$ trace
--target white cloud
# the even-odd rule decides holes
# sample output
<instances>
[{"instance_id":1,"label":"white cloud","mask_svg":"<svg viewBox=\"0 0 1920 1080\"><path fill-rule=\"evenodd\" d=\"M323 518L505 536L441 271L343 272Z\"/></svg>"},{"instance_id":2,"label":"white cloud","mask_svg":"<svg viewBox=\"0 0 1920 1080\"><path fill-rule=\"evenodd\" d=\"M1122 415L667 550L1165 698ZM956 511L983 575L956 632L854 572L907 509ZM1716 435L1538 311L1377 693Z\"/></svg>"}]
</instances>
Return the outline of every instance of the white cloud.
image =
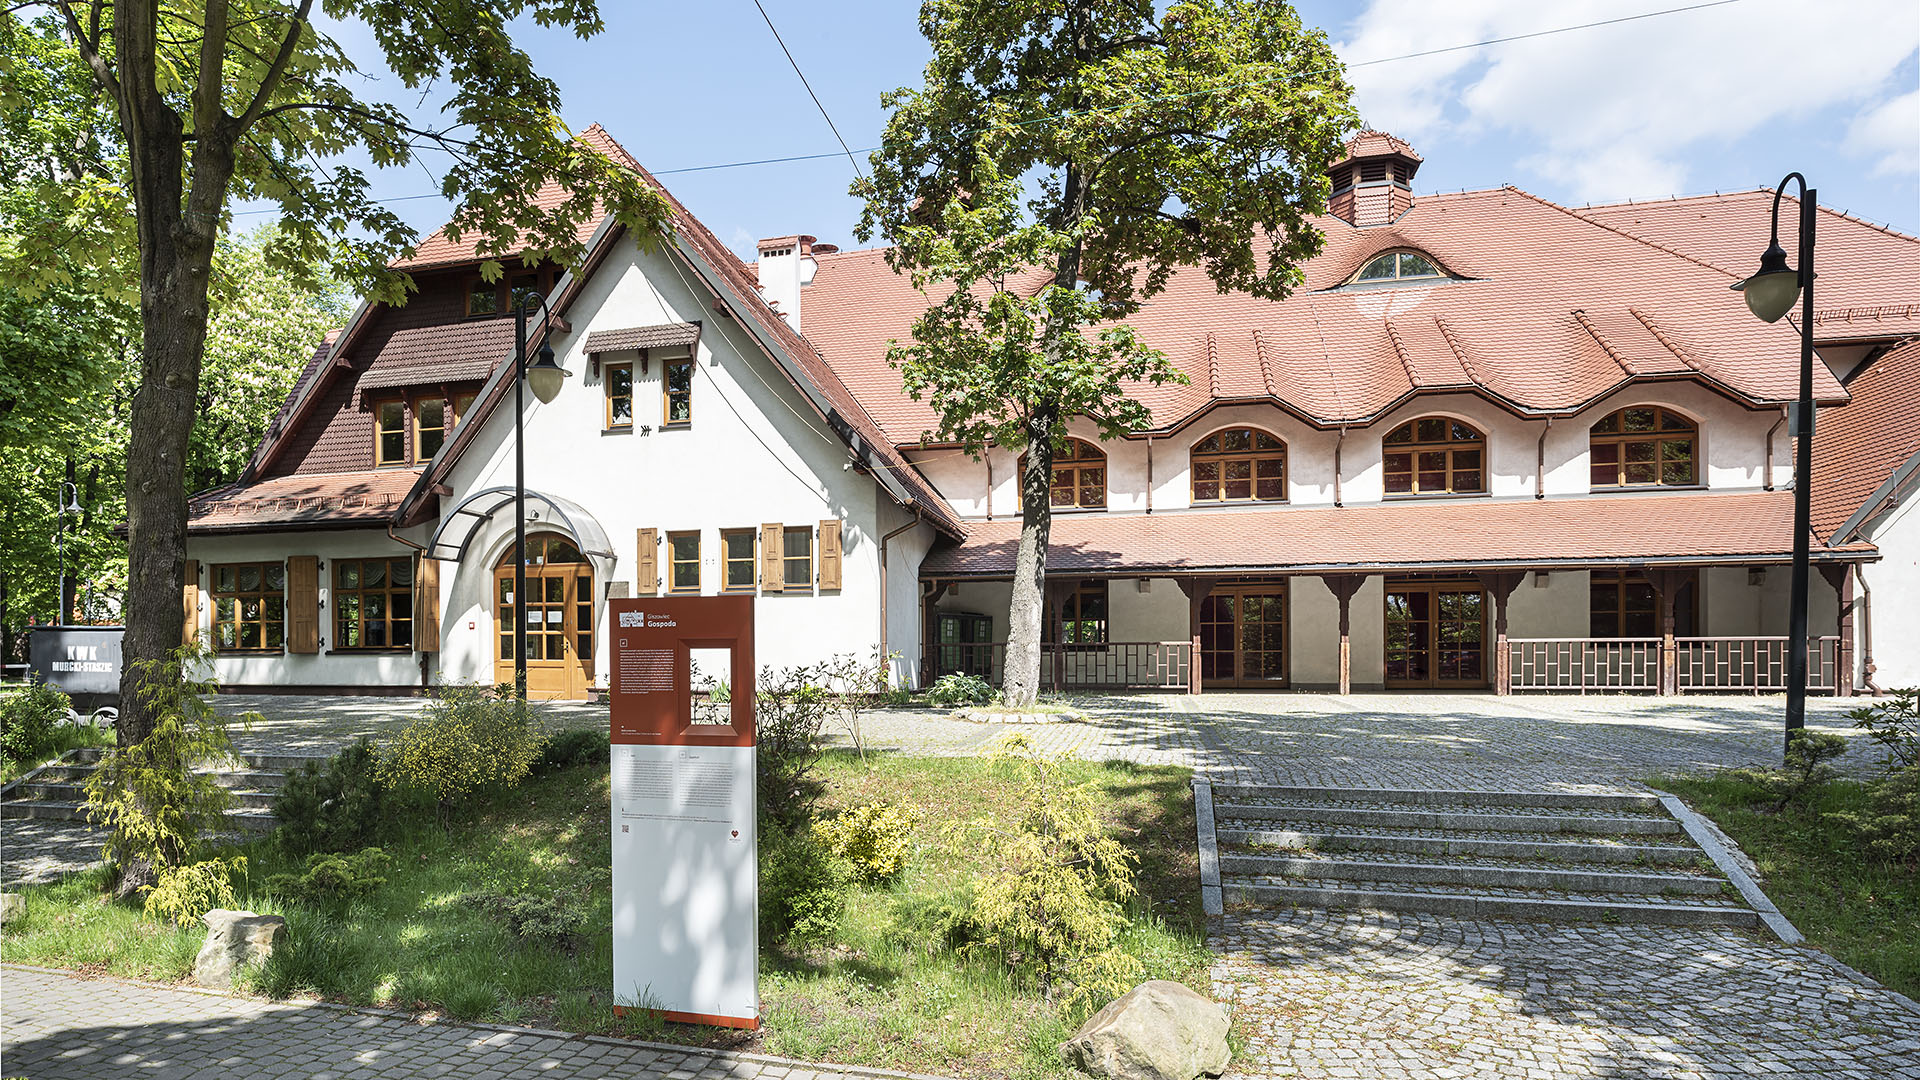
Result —
<instances>
[{"instance_id":1,"label":"white cloud","mask_svg":"<svg viewBox=\"0 0 1920 1080\"><path fill-rule=\"evenodd\" d=\"M1872 172L1873 176L1920 175L1920 88L1862 111L1850 124L1846 137L1847 148L1863 157L1876 159Z\"/></svg>"},{"instance_id":2,"label":"white cloud","mask_svg":"<svg viewBox=\"0 0 1920 1080\"><path fill-rule=\"evenodd\" d=\"M1411 60L1352 68L1356 99L1367 122L1420 144L1422 137L1500 135L1530 142L1535 150L1520 156L1520 166L1564 186L1576 200L1661 195L1687 190L1688 162L1710 148L1837 105L1863 110L1848 143L1891 162L1913 152L1914 94L1901 115L1889 79L1920 45L1920 11L1908 0L1856 0L1814 8L1784 0L1745 0L1722 6ZM1336 48L1349 63L1659 10L1660 0L1569 0L1549 5L1533 0L1372 0Z\"/></svg>"}]
</instances>

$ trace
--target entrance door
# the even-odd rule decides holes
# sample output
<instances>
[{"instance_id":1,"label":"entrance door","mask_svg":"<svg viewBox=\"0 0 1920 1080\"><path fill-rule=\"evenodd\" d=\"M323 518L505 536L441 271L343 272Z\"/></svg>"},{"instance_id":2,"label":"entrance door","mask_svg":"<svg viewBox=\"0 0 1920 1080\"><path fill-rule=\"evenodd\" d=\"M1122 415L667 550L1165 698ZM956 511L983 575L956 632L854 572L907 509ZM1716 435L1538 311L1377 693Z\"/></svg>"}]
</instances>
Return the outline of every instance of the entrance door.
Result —
<instances>
[{"instance_id":1,"label":"entrance door","mask_svg":"<svg viewBox=\"0 0 1920 1080\"><path fill-rule=\"evenodd\" d=\"M527 536L525 578L528 599L522 612L515 610L513 552L510 546L496 568L496 683L512 684L515 666L515 618L525 617L528 698L584 700L592 683L594 585L591 566L570 539L557 534L543 533Z\"/></svg>"},{"instance_id":2,"label":"entrance door","mask_svg":"<svg viewBox=\"0 0 1920 1080\"><path fill-rule=\"evenodd\" d=\"M1389 579L1385 592L1385 683L1391 688L1485 688L1488 684L1486 657L1486 596L1477 582L1423 582Z\"/></svg>"},{"instance_id":3,"label":"entrance door","mask_svg":"<svg viewBox=\"0 0 1920 1080\"><path fill-rule=\"evenodd\" d=\"M1284 687L1288 683L1286 641L1286 601L1284 585L1252 586L1218 586L1202 600L1200 619L1202 678L1204 686L1239 687Z\"/></svg>"}]
</instances>

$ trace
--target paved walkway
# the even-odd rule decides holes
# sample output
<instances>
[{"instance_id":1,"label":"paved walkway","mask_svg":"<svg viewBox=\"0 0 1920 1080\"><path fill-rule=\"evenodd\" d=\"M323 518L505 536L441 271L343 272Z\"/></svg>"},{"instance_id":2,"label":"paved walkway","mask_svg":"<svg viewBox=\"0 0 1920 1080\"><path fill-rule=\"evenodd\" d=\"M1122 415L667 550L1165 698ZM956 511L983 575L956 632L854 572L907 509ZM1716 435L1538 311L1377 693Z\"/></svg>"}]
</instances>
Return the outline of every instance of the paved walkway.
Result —
<instances>
[{"instance_id":1,"label":"paved walkway","mask_svg":"<svg viewBox=\"0 0 1920 1080\"><path fill-rule=\"evenodd\" d=\"M405 1080L434 1077L571 1080L606 1077L657 1080L844 1080L873 1077L902 1078L909 1074L561 1033L444 1022L423 1025L399 1014L297 1002L269 1002L6 966L4 973L5 1013L0 1073L40 1080L115 1080L257 1080Z\"/></svg>"}]
</instances>

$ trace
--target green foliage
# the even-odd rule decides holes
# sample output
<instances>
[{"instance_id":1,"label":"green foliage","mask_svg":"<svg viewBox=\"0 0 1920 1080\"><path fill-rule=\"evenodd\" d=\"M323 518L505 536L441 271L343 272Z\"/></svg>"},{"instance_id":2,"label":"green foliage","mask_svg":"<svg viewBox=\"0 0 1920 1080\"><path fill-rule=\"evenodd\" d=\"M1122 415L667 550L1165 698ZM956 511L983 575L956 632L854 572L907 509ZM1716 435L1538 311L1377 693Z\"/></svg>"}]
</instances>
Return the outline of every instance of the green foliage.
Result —
<instances>
[{"instance_id":1,"label":"green foliage","mask_svg":"<svg viewBox=\"0 0 1920 1080\"><path fill-rule=\"evenodd\" d=\"M948 827L955 843L969 848L993 867L978 883L972 911L981 935L971 949L997 953L1010 968L1031 973L1043 987L1049 987L1073 962L1108 950L1129 923L1125 906L1134 897L1136 856L1106 832L1099 815L1092 783L1068 784L1061 775L1061 760L1039 752L1023 735L1007 738L996 759L1021 773L1020 816L1009 823L992 814Z\"/></svg>"},{"instance_id":2,"label":"green foliage","mask_svg":"<svg viewBox=\"0 0 1920 1080\"><path fill-rule=\"evenodd\" d=\"M1850 711L1847 715L1854 720L1856 727L1866 729L1872 739L1888 749L1887 767L1889 771L1920 766L1920 687L1891 691L1891 696Z\"/></svg>"},{"instance_id":3,"label":"green foliage","mask_svg":"<svg viewBox=\"0 0 1920 1080\"><path fill-rule=\"evenodd\" d=\"M245 876L248 860L244 855L228 859L206 860L161 871L156 885L146 889L143 910L148 917L164 918L186 928L197 924L207 912L217 909L236 909L239 905L232 884L234 875Z\"/></svg>"},{"instance_id":4,"label":"green foliage","mask_svg":"<svg viewBox=\"0 0 1920 1080\"><path fill-rule=\"evenodd\" d=\"M108 750L87 782L87 814L90 822L109 831L104 853L108 862L126 870L149 867L157 873L184 865L200 847L206 835L219 829L232 797L209 774L193 772L196 765L225 760L232 747L223 721L206 699L217 687L212 681L189 678L188 670L210 670L210 655L204 646L184 646L164 661L136 661L137 691L154 725L151 734L141 742Z\"/></svg>"},{"instance_id":5,"label":"green foliage","mask_svg":"<svg viewBox=\"0 0 1920 1080\"><path fill-rule=\"evenodd\" d=\"M759 848L760 900L760 933L767 942L814 941L830 937L841 921L851 890L847 868L811 830L794 832L761 830Z\"/></svg>"},{"instance_id":6,"label":"green foliage","mask_svg":"<svg viewBox=\"0 0 1920 1080\"><path fill-rule=\"evenodd\" d=\"M929 703L940 707L975 704L990 704L998 700L999 694L985 679L967 673L953 672L940 677L927 689L926 696Z\"/></svg>"},{"instance_id":7,"label":"green foliage","mask_svg":"<svg viewBox=\"0 0 1920 1080\"><path fill-rule=\"evenodd\" d=\"M572 729L557 733L549 738L543 747L539 758L532 769L533 776L545 775L565 769L594 764L607 764L610 760L610 740L607 732L599 729Z\"/></svg>"},{"instance_id":8,"label":"green foliage","mask_svg":"<svg viewBox=\"0 0 1920 1080\"><path fill-rule=\"evenodd\" d=\"M370 741L364 736L323 763L311 762L289 775L273 801L273 812L279 823L277 836L291 852L342 851L360 846L380 832L388 809L389 793L376 779L377 755Z\"/></svg>"},{"instance_id":9,"label":"green foliage","mask_svg":"<svg viewBox=\"0 0 1920 1080\"><path fill-rule=\"evenodd\" d=\"M915 814L907 807L885 803L867 803L815 822L814 833L832 854L849 865L856 880L869 883L892 879L899 873L910 850Z\"/></svg>"},{"instance_id":10,"label":"green foliage","mask_svg":"<svg viewBox=\"0 0 1920 1080\"><path fill-rule=\"evenodd\" d=\"M836 707L835 696L818 682L818 669L806 665L777 669L770 666L762 669L755 706L758 803L762 834L807 829L813 817L812 808L822 789L814 770L824 750L824 730Z\"/></svg>"},{"instance_id":11,"label":"green foliage","mask_svg":"<svg viewBox=\"0 0 1920 1080\"><path fill-rule=\"evenodd\" d=\"M583 941L587 930L587 914L563 893L548 891L537 893L506 894L495 892L475 892L461 897L463 902L500 920L520 940L565 950L571 952Z\"/></svg>"},{"instance_id":12,"label":"green foliage","mask_svg":"<svg viewBox=\"0 0 1920 1080\"><path fill-rule=\"evenodd\" d=\"M441 688L432 703L380 751L375 773L388 788L421 791L432 797L444 808L480 790L510 787L526 777L540 754L545 741L527 704L491 690L467 685Z\"/></svg>"},{"instance_id":13,"label":"green foliage","mask_svg":"<svg viewBox=\"0 0 1920 1080\"><path fill-rule=\"evenodd\" d=\"M275 874L266 879L264 886L268 894L287 901L334 907L341 905L354 898L370 895L386 883L386 875L392 864L390 856L379 847L369 847L350 855L317 851L307 857L304 872Z\"/></svg>"},{"instance_id":14,"label":"green foliage","mask_svg":"<svg viewBox=\"0 0 1920 1080\"><path fill-rule=\"evenodd\" d=\"M1838 773L1827 763L1844 753L1848 747L1845 737L1834 734L1797 729L1789 733L1782 767L1771 772L1771 784L1778 797L1777 809L1802 800L1819 787L1832 780Z\"/></svg>"},{"instance_id":15,"label":"green foliage","mask_svg":"<svg viewBox=\"0 0 1920 1080\"><path fill-rule=\"evenodd\" d=\"M1068 966L1066 975L1067 989L1061 996L1061 1007L1067 1014L1081 1016L1089 1014L1138 986L1147 976L1147 967L1137 956L1116 947L1075 958Z\"/></svg>"},{"instance_id":16,"label":"green foliage","mask_svg":"<svg viewBox=\"0 0 1920 1080\"><path fill-rule=\"evenodd\" d=\"M1828 815L1830 819L1855 830L1873 853L1889 861L1920 869L1920 764L1902 766L1867 784L1867 805L1862 808L1836 812Z\"/></svg>"},{"instance_id":17,"label":"green foliage","mask_svg":"<svg viewBox=\"0 0 1920 1080\"><path fill-rule=\"evenodd\" d=\"M981 932L974 913L974 895L969 887L946 893L903 892L893 898L888 910L888 922L882 938L894 947L930 955L944 951L961 950L980 940Z\"/></svg>"},{"instance_id":18,"label":"green foliage","mask_svg":"<svg viewBox=\"0 0 1920 1080\"><path fill-rule=\"evenodd\" d=\"M10 762L26 764L36 762L57 739L58 730L71 708L71 701L63 691L43 683L33 682L23 688L0 695L0 753Z\"/></svg>"}]
</instances>

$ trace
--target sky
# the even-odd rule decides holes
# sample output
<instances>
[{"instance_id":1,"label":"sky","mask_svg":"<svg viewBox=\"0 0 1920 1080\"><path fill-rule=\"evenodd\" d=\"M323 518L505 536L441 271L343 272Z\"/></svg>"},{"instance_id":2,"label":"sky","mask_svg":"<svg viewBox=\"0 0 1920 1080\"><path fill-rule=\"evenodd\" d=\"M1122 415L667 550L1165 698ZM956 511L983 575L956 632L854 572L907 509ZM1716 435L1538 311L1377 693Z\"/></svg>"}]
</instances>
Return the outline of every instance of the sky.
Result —
<instances>
[{"instance_id":1,"label":"sky","mask_svg":"<svg viewBox=\"0 0 1920 1080\"><path fill-rule=\"evenodd\" d=\"M1295 4L1307 23L1324 29L1345 61L1365 123L1407 139L1425 158L1414 192L1513 185L1569 205L1767 187L1794 169L1807 174L1824 204L1912 234L1920 233L1920 4L1909 0L1731 0L1701 9L1406 59L1401 56L1693 5L1702 0L1308 0ZM577 131L599 121L724 241L751 260L757 238L801 233L853 248L860 204L846 193L854 170L751 0L660 3L655 0L600 0L607 30L589 41L529 24L518 37L539 70L561 86L567 124ZM884 122L881 93L918 82L928 53L913 0L761 0L833 122L856 153L875 146ZM451 207L436 196L435 161L374 175L376 191L424 235L444 221ZM326 26L371 77L384 74L378 50L358 27ZM362 92L415 104L387 73ZM816 160L724 168L725 163L819 154ZM242 227L267 217L245 213Z\"/></svg>"}]
</instances>

